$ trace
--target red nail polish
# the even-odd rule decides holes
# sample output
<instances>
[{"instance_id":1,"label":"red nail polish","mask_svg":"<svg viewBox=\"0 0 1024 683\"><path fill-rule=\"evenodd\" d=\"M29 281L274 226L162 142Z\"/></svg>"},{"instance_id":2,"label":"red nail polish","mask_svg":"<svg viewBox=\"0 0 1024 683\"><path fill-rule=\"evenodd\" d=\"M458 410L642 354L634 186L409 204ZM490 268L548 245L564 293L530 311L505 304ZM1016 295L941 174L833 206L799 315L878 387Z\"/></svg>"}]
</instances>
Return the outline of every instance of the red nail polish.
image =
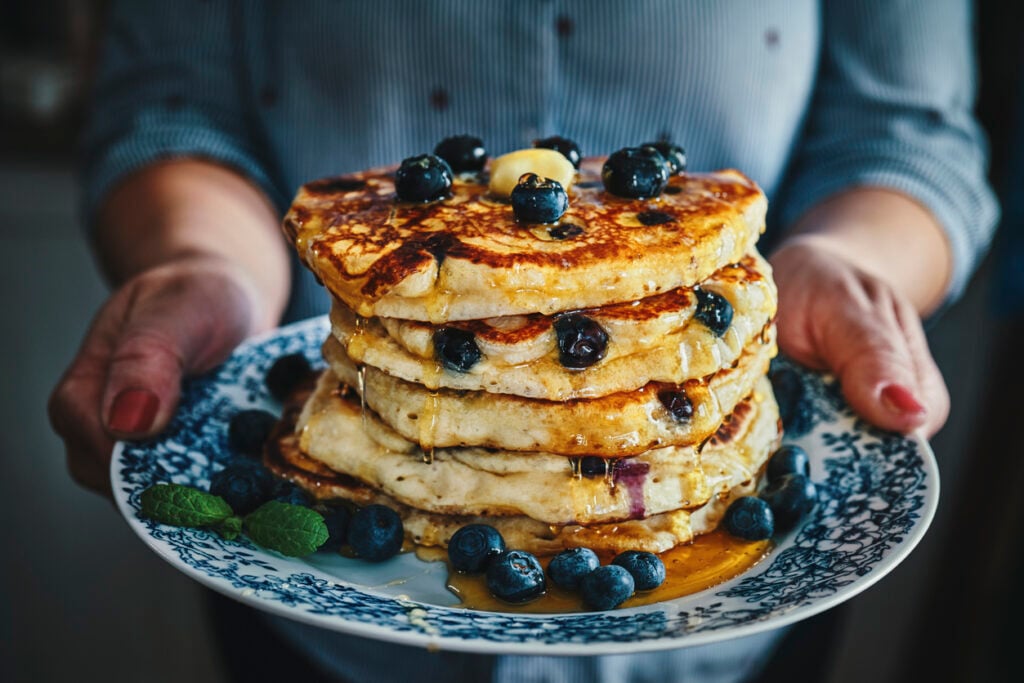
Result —
<instances>
[{"instance_id":1,"label":"red nail polish","mask_svg":"<svg viewBox=\"0 0 1024 683\"><path fill-rule=\"evenodd\" d=\"M113 401L108 420L108 426L113 431L128 434L146 432L151 428L159 406L159 398L149 390L141 389L126 389L119 393Z\"/></svg>"},{"instance_id":2,"label":"red nail polish","mask_svg":"<svg viewBox=\"0 0 1024 683\"><path fill-rule=\"evenodd\" d=\"M925 407L917 401L912 392L902 385L896 384L891 384L884 387L881 392L881 399L883 403L890 412L905 414L920 414L925 412Z\"/></svg>"}]
</instances>

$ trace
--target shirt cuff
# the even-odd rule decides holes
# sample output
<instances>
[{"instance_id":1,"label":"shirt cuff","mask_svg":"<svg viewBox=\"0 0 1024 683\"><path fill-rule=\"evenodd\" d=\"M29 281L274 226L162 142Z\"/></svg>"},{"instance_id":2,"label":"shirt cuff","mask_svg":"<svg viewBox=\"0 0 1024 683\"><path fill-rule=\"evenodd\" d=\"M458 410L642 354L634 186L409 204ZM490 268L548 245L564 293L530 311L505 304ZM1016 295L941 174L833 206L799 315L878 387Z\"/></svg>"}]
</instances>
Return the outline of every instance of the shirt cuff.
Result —
<instances>
[{"instance_id":1,"label":"shirt cuff","mask_svg":"<svg viewBox=\"0 0 1024 683\"><path fill-rule=\"evenodd\" d=\"M817 165L814 172L797 177L787 190L787 199L780 215L783 225L790 226L810 209L831 196L856 186L889 189L907 195L928 209L944 231L951 249L953 270L944 300L947 305L960 296L971 276L997 217L996 205L987 194L971 192L967 183L950 182L950 175L931 161L917 163L911 154L874 159L867 162L863 159L839 158Z\"/></svg>"},{"instance_id":2,"label":"shirt cuff","mask_svg":"<svg viewBox=\"0 0 1024 683\"><path fill-rule=\"evenodd\" d=\"M210 119L196 110L180 109L172 112L164 110L148 110L140 112L129 127L120 135L100 141L85 139L83 146L83 163L81 167L83 212L87 224L91 227L97 210L107 194L119 182L132 173L152 163L175 158L194 158L205 159L233 169L259 187L276 207L283 206L283 196L271 181L264 168L239 140L212 123Z\"/></svg>"}]
</instances>

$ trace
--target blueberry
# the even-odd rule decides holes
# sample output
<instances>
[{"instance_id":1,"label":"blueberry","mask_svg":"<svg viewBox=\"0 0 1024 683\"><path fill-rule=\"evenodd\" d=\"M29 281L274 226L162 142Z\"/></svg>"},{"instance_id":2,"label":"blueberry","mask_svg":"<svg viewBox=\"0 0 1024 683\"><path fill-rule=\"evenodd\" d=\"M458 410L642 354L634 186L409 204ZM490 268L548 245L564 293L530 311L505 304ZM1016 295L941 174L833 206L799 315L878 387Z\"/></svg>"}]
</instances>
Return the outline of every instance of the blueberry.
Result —
<instances>
[{"instance_id":1,"label":"blueberry","mask_svg":"<svg viewBox=\"0 0 1024 683\"><path fill-rule=\"evenodd\" d=\"M461 329L444 327L439 329L434 333L433 338L435 357L445 368L459 372L467 372L483 357L472 333Z\"/></svg>"},{"instance_id":2,"label":"blueberry","mask_svg":"<svg viewBox=\"0 0 1024 683\"><path fill-rule=\"evenodd\" d=\"M685 150L679 146L667 141L644 143L641 147L652 147L663 157L671 175L679 174L685 171L687 163Z\"/></svg>"},{"instance_id":3,"label":"blueberry","mask_svg":"<svg viewBox=\"0 0 1024 683\"><path fill-rule=\"evenodd\" d=\"M265 383L272 396L280 402L284 401L298 388L312 377L313 373L312 367L303 353L297 353L279 357L272 365L265 376Z\"/></svg>"},{"instance_id":4,"label":"blueberry","mask_svg":"<svg viewBox=\"0 0 1024 683\"><path fill-rule=\"evenodd\" d=\"M452 566L456 571L470 573L479 573L485 570L490 559L498 555L506 550L505 542L501 535L494 527L483 524L469 524L458 529L452 536L448 544L448 556Z\"/></svg>"},{"instance_id":5,"label":"blueberry","mask_svg":"<svg viewBox=\"0 0 1024 683\"><path fill-rule=\"evenodd\" d=\"M580 473L585 476L604 476L610 471L615 470L616 459L607 460L598 456L584 456L580 461Z\"/></svg>"},{"instance_id":6,"label":"blueberry","mask_svg":"<svg viewBox=\"0 0 1024 683\"><path fill-rule=\"evenodd\" d=\"M774 532L774 519L772 511L768 504L762 499L752 496L746 496L737 499L730 504L723 518L723 525L727 532L736 537L752 541L768 539Z\"/></svg>"},{"instance_id":7,"label":"blueberry","mask_svg":"<svg viewBox=\"0 0 1024 683\"><path fill-rule=\"evenodd\" d=\"M577 314L569 314L558 317L554 323L554 329L557 337L559 350L559 360L564 367L572 369L583 369L596 363L605 356L608 342L608 334L597 322L585 316Z\"/></svg>"},{"instance_id":8,"label":"blueberry","mask_svg":"<svg viewBox=\"0 0 1024 683\"><path fill-rule=\"evenodd\" d=\"M768 462L767 471L768 482L773 482L777 479L788 474L800 474L810 477L810 464L808 455L804 449L795 445L784 445L775 451Z\"/></svg>"},{"instance_id":9,"label":"blueberry","mask_svg":"<svg viewBox=\"0 0 1024 683\"><path fill-rule=\"evenodd\" d=\"M813 405L805 383L799 372L792 368L784 366L775 367L770 371L769 376L779 408L780 417L786 436L799 437L809 432L813 425Z\"/></svg>"},{"instance_id":10,"label":"blueberry","mask_svg":"<svg viewBox=\"0 0 1024 683\"><path fill-rule=\"evenodd\" d=\"M284 480L277 480L273 493L273 499L285 503L307 507L313 504L313 500L310 494L302 488L291 482Z\"/></svg>"},{"instance_id":11,"label":"blueberry","mask_svg":"<svg viewBox=\"0 0 1024 683\"><path fill-rule=\"evenodd\" d=\"M401 550L404 538L404 530L402 520L394 510L383 505L373 504L360 509L352 516L348 530L348 543L357 556L367 561L378 562L391 558Z\"/></svg>"},{"instance_id":12,"label":"blueberry","mask_svg":"<svg viewBox=\"0 0 1024 683\"><path fill-rule=\"evenodd\" d=\"M579 588L582 579L600 566L600 561L595 552L587 548L577 547L564 550L553 557L549 563L547 571L549 577L555 585L566 590L575 590Z\"/></svg>"},{"instance_id":13,"label":"blueberry","mask_svg":"<svg viewBox=\"0 0 1024 683\"><path fill-rule=\"evenodd\" d=\"M633 576L636 591L652 590L662 584L666 577L665 567L661 559L655 554L644 551L625 551L614 558L611 564L623 567Z\"/></svg>"},{"instance_id":14,"label":"blueberry","mask_svg":"<svg viewBox=\"0 0 1024 683\"><path fill-rule=\"evenodd\" d=\"M222 497L228 504L236 515L245 515L269 500L273 497L276 482L271 474L259 464L250 460L240 459L232 462L211 477L210 493Z\"/></svg>"},{"instance_id":15,"label":"blueberry","mask_svg":"<svg viewBox=\"0 0 1024 683\"><path fill-rule=\"evenodd\" d=\"M434 149L434 154L446 162L454 173L482 171L487 159L487 153L482 140L477 137L469 135L459 135L444 138Z\"/></svg>"},{"instance_id":16,"label":"blueberry","mask_svg":"<svg viewBox=\"0 0 1024 683\"><path fill-rule=\"evenodd\" d=\"M238 453L257 458L261 457L264 445L277 422L277 417L268 411L256 409L240 410L232 416L228 428L228 443L230 448Z\"/></svg>"},{"instance_id":17,"label":"blueberry","mask_svg":"<svg viewBox=\"0 0 1024 683\"><path fill-rule=\"evenodd\" d=\"M664 158L652 147L632 147L619 150L613 153L604 164L602 171L602 178L605 188L613 194L628 198L643 199L658 196L667 184L669 177L669 170Z\"/></svg>"},{"instance_id":18,"label":"blueberry","mask_svg":"<svg viewBox=\"0 0 1024 683\"><path fill-rule=\"evenodd\" d=\"M683 423L687 422L692 418L694 411L693 403L689 398L684 391L680 390L665 390L659 391L657 395L659 400L676 422Z\"/></svg>"},{"instance_id":19,"label":"blueberry","mask_svg":"<svg viewBox=\"0 0 1024 683\"><path fill-rule=\"evenodd\" d=\"M694 290L697 300L697 304L694 317L701 322L717 336L721 337L728 329L733 319L733 308L730 302L723 296L696 286Z\"/></svg>"},{"instance_id":20,"label":"blueberry","mask_svg":"<svg viewBox=\"0 0 1024 683\"><path fill-rule=\"evenodd\" d=\"M765 501L770 508L774 517L776 529L780 531L787 531L793 528L802 517L813 509L816 499L816 488L813 482L806 476L802 474L789 474L781 477L768 485L761 493L761 499Z\"/></svg>"},{"instance_id":21,"label":"blueberry","mask_svg":"<svg viewBox=\"0 0 1024 683\"><path fill-rule=\"evenodd\" d=\"M447 162L437 156L425 154L404 159L395 175L395 184L397 195L400 200L412 202L429 202L448 196L452 185L453 173Z\"/></svg>"},{"instance_id":22,"label":"blueberry","mask_svg":"<svg viewBox=\"0 0 1024 683\"><path fill-rule=\"evenodd\" d=\"M613 564L599 567L584 577L580 584L581 593L584 603L589 607L596 610L610 610L620 605L632 596L635 588L635 581L629 571L621 566Z\"/></svg>"},{"instance_id":23,"label":"blueberry","mask_svg":"<svg viewBox=\"0 0 1024 683\"><path fill-rule=\"evenodd\" d=\"M351 519L351 514L347 507L339 506L328 508L328 509L322 512L329 536L327 540L320 548L324 550L337 551L348 542L348 531Z\"/></svg>"},{"instance_id":24,"label":"blueberry","mask_svg":"<svg viewBox=\"0 0 1024 683\"><path fill-rule=\"evenodd\" d=\"M544 178L532 173L527 173L521 177L511 193L511 200L514 216L518 222L533 224L550 224L558 220L568 208L568 200L566 192L560 183L552 179Z\"/></svg>"},{"instance_id":25,"label":"blueberry","mask_svg":"<svg viewBox=\"0 0 1024 683\"><path fill-rule=\"evenodd\" d=\"M543 569L536 557L528 552L519 550L508 550L492 558L486 568L486 583L493 596L510 603L521 604L540 597L546 590L546 582Z\"/></svg>"},{"instance_id":26,"label":"blueberry","mask_svg":"<svg viewBox=\"0 0 1024 683\"><path fill-rule=\"evenodd\" d=\"M567 158L578 170L582 156L580 149L576 142L570 139L558 135L533 141L534 148L543 148L555 150Z\"/></svg>"}]
</instances>

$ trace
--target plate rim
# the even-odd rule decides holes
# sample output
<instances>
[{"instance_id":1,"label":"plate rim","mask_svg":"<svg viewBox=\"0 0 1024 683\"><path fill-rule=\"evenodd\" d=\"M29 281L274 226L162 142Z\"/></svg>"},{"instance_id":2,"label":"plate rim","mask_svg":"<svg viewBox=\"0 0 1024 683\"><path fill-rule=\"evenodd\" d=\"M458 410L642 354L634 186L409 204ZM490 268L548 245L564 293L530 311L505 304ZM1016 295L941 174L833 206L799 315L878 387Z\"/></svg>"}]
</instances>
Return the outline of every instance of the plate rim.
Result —
<instances>
[{"instance_id":1,"label":"plate rim","mask_svg":"<svg viewBox=\"0 0 1024 683\"><path fill-rule=\"evenodd\" d=\"M192 567L173 551L172 546L150 534L124 489L131 484L121 476L122 459L128 443L119 440L113 449L110 467L111 482L118 511L141 541L159 557L186 576L207 588L252 608L301 623L349 635L374 639L407 646L479 654L578 656L635 653L698 646L757 634L786 627L821 613L851 599L878 583L909 556L926 534L936 514L941 485L938 465L928 441L918 433L903 436L915 444L928 485L921 492L924 501L918 511L919 519L896 547L890 549L870 570L855 581L808 605L796 605L783 614L728 627L635 640L614 641L546 642L536 640L504 641L433 634L424 629L397 630L393 628L327 614L319 614L276 600L266 599L250 589L239 590L221 575L212 575ZM593 614L629 615L652 612L668 612L711 591L722 591L748 577L755 576L769 568L771 555L784 549L804 524L784 535L783 540L763 562L730 580L691 595L657 603ZM443 613L465 613L466 608L405 600L345 581L315 566L302 564L301 571L333 585L347 586L357 591L395 602L408 610L421 609ZM268 341L296 333L306 326L322 325L327 316L318 316L268 331L247 339L235 349L232 356L243 354ZM556 614L536 614L513 612L485 612L473 610L481 614L492 614L533 622L547 622L579 617L582 613ZM252 544L252 550L266 558L278 575L289 575L287 564L301 564L301 560L285 557ZM222 366L218 366L204 376L212 381ZM190 530L197 533L213 533L199 530Z\"/></svg>"}]
</instances>

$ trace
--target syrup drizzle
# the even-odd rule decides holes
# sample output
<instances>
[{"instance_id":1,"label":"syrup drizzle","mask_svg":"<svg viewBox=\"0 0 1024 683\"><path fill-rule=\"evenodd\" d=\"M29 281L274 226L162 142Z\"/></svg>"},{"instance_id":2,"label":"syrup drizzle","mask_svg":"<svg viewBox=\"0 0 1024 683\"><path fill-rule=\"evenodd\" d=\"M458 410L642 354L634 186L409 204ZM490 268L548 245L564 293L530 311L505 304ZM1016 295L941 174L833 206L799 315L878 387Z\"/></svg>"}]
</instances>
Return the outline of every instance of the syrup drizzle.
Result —
<instances>
[{"instance_id":1,"label":"syrup drizzle","mask_svg":"<svg viewBox=\"0 0 1024 683\"><path fill-rule=\"evenodd\" d=\"M666 566L666 581L657 589L637 593L623 604L620 609L657 603L694 594L725 582L747 571L767 556L771 548L771 541L747 542L733 537L720 529L696 538L692 543L680 545L659 555ZM449 565L448 589L461 599L461 607L470 609L503 612L546 613L565 613L589 611L578 594L562 590L549 583L547 593L540 598L524 605L511 605L490 595L483 577L463 574L453 571ZM417 550L417 554L426 559L444 560L443 550L423 555ZM613 558L609 555L600 557L602 564L607 564ZM540 557L541 564L546 568L551 557Z\"/></svg>"}]
</instances>

